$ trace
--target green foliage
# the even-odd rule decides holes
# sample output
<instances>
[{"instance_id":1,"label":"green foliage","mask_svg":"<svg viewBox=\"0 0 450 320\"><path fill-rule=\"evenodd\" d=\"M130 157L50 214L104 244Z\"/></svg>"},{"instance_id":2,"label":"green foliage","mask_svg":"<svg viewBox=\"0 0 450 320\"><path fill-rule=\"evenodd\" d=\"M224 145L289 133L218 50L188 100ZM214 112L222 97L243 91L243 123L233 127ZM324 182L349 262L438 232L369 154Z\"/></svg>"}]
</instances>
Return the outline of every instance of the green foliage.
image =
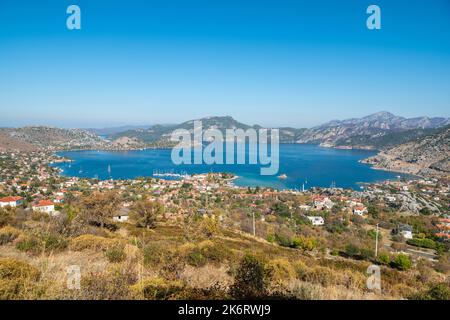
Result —
<instances>
[{"instance_id":1,"label":"green foliage","mask_svg":"<svg viewBox=\"0 0 450 320\"><path fill-rule=\"evenodd\" d=\"M276 215L283 217L290 217L290 212L289 208L285 203L281 202L276 202L276 203L272 205L272 211L275 212Z\"/></svg>"},{"instance_id":2,"label":"green foliage","mask_svg":"<svg viewBox=\"0 0 450 320\"><path fill-rule=\"evenodd\" d=\"M392 262L391 261L392 266L402 271L410 269L412 267L412 263L409 257L410 256L408 256L404 254L398 254Z\"/></svg>"},{"instance_id":3,"label":"green foliage","mask_svg":"<svg viewBox=\"0 0 450 320\"><path fill-rule=\"evenodd\" d=\"M390 263L390 258L388 254L386 253L380 253L377 258L377 261L381 264L385 265L389 265Z\"/></svg>"},{"instance_id":4,"label":"green foliage","mask_svg":"<svg viewBox=\"0 0 450 320\"><path fill-rule=\"evenodd\" d=\"M272 276L272 270L266 266L264 262L254 256L246 255L241 262L238 268L235 276L233 285L230 288L230 292L231 296L237 299L251 299L267 297L268 293L268 289Z\"/></svg>"},{"instance_id":5,"label":"green foliage","mask_svg":"<svg viewBox=\"0 0 450 320\"><path fill-rule=\"evenodd\" d=\"M420 292L409 297L409 299L416 300L450 300L450 289L448 285L444 283L441 283L436 285L425 291Z\"/></svg>"},{"instance_id":6,"label":"green foliage","mask_svg":"<svg viewBox=\"0 0 450 320\"><path fill-rule=\"evenodd\" d=\"M311 251L315 249L318 245L317 239L310 237L305 237L299 236L301 237L294 237L292 240L291 247L296 248L298 248L305 251Z\"/></svg>"},{"instance_id":7,"label":"green foliage","mask_svg":"<svg viewBox=\"0 0 450 320\"><path fill-rule=\"evenodd\" d=\"M412 238L414 239L410 239L406 240L407 244L419 247L434 249L440 252L442 252L445 250L445 246L431 239L427 238Z\"/></svg>"},{"instance_id":8,"label":"green foliage","mask_svg":"<svg viewBox=\"0 0 450 320\"><path fill-rule=\"evenodd\" d=\"M194 266L199 267L203 266L209 262L212 263L218 264L224 261L230 257L231 253L228 249L220 246L208 240L202 242L187 253L186 259L187 264Z\"/></svg>"}]
</instances>

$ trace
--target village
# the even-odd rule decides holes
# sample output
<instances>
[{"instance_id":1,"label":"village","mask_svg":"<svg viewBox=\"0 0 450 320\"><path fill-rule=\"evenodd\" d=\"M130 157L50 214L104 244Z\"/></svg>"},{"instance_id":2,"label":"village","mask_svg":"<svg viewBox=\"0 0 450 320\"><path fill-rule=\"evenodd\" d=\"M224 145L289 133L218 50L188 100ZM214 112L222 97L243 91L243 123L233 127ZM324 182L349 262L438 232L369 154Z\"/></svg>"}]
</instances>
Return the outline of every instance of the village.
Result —
<instances>
[{"instance_id":1,"label":"village","mask_svg":"<svg viewBox=\"0 0 450 320\"><path fill-rule=\"evenodd\" d=\"M162 207L156 219L164 225L184 225L188 219L211 221L217 224L216 229L230 230L248 236L257 243L262 242L283 248L296 249L331 260L350 260L375 262L402 270L413 269L423 264L446 275L448 281L450 227L449 202L450 188L448 182L435 179L394 180L362 185L359 191L336 188L313 188L301 191L238 187L233 184L234 175L226 173L205 173L169 180L150 178L139 178L127 180L101 180L62 176L53 163L67 160L48 152L2 152L0 156L0 212L10 212L39 219L42 215L57 219L71 215L84 200L96 194L111 193L118 199L117 206L111 209L101 222L115 230L135 224L133 213L136 203L156 203Z\"/></svg>"}]
</instances>

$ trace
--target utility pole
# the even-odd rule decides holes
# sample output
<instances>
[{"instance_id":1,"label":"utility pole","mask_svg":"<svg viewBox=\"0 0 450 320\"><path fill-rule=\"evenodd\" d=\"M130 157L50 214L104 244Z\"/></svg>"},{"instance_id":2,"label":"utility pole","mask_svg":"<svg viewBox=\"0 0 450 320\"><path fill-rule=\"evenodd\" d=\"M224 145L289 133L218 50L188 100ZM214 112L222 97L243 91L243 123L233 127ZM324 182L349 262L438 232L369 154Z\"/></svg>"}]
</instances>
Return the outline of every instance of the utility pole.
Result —
<instances>
[{"instance_id":1,"label":"utility pole","mask_svg":"<svg viewBox=\"0 0 450 320\"><path fill-rule=\"evenodd\" d=\"M378 251L378 237L379 229L379 225L377 222L376 229L376 235L375 250L375 257L377 257Z\"/></svg>"},{"instance_id":2,"label":"utility pole","mask_svg":"<svg viewBox=\"0 0 450 320\"><path fill-rule=\"evenodd\" d=\"M253 236L256 236L255 221L255 215L254 211L252 211L252 215L253 227Z\"/></svg>"}]
</instances>

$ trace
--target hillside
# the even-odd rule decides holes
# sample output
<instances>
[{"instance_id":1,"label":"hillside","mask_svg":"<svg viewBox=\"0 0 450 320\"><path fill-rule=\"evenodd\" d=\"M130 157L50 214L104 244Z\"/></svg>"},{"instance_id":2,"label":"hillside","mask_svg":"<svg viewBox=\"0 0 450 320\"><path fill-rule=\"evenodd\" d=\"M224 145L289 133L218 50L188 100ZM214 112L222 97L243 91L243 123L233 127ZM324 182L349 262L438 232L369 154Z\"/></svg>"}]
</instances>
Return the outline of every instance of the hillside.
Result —
<instances>
[{"instance_id":1,"label":"hillside","mask_svg":"<svg viewBox=\"0 0 450 320\"><path fill-rule=\"evenodd\" d=\"M324 146L335 147L349 146L355 148L384 149L395 145L401 143L407 142L430 132L431 129L442 127L450 124L450 119L446 118L431 118L427 117L411 118L407 118L396 116L388 112L380 112L361 118L348 119L340 121L336 120L327 123L304 131L300 139L297 140L298 143L317 143Z\"/></svg>"},{"instance_id":2,"label":"hillside","mask_svg":"<svg viewBox=\"0 0 450 320\"><path fill-rule=\"evenodd\" d=\"M450 173L450 126L448 126L434 133L397 146L365 160L365 163L373 164L375 168L385 169L427 176L440 176L449 177Z\"/></svg>"},{"instance_id":3,"label":"hillside","mask_svg":"<svg viewBox=\"0 0 450 320\"><path fill-rule=\"evenodd\" d=\"M0 149L12 149L24 151L28 151L40 149L53 150L78 149L101 148L105 147L105 143L103 139L94 134L82 129L64 129L42 126L27 126L29 127L15 128L4 128L0 129Z\"/></svg>"}]
</instances>

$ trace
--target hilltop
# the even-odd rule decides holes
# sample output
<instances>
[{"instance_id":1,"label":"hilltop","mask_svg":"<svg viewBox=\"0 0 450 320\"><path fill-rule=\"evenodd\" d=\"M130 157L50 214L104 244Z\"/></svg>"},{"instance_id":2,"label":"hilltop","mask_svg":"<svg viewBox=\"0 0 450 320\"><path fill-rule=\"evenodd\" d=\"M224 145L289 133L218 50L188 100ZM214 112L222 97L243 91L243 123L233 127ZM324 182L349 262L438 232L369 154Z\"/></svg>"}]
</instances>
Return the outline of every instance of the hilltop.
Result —
<instances>
[{"instance_id":1,"label":"hilltop","mask_svg":"<svg viewBox=\"0 0 450 320\"><path fill-rule=\"evenodd\" d=\"M438 176L449 177L450 173L450 162L449 158L450 152L450 125L432 134L417 138L410 142L401 144L388 150L381 152L377 155L369 158L363 162L373 164L376 168L387 169L393 171L397 171L426 176Z\"/></svg>"}]
</instances>

